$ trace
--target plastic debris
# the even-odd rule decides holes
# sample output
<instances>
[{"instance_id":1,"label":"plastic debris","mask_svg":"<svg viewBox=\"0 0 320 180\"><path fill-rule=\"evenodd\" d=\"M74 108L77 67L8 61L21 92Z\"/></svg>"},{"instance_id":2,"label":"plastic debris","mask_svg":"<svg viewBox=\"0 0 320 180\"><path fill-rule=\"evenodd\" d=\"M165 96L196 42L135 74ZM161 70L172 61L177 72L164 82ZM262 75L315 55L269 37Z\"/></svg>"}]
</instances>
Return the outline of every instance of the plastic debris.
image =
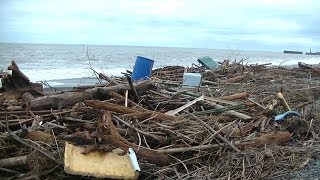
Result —
<instances>
[{"instance_id":1,"label":"plastic debris","mask_svg":"<svg viewBox=\"0 0 320 180\"><path fill-rule=\"evenodd\" d=\"M298 112L294 111L288 111L282 114L280 114L275 117L275 121L280 121L284 120L287 116L301 116Z\"/></svg>"},{"instance_id":2,"label":"plastic debris","mask_svg":"<svg viewBox=\"0 0 320 180\"><path fill-rule=\"evenodd\" d=\"M133 149L131 148L129 148L128 151L128 155L131 161L131 163L135 171L140 171L140 167L135 153Z\"/></svg>"},{"instance_id":3,"label":"plastic debris","mask_svg":"<svg viewBox=\"0 0 320 180\"><path fill-rule=\"evenodd\" d=\"M144 80L146 80L150 78L154 62L153 60L143 57L139 56L137 56L134 67L131 78L132 78L133 81Z\"/></svg>"},{"instance_id":4,"label":"plastic debris","mask_svg":"<svg viewBox=\"0 0 320 180\"><path fill-rule=\"evenodd\" d=\"M200 73L184 73L183 76L183 84L181 85L190 86L199 86L201 84L201 80L202 76Z\"/></svg>"},{"instance_id":5,"label":"plastic debris","mask_svg":"<svg viewBox=\"0 0 320 180\"><path fill-rule=\"evenodd\" d=\"M205 57L202 57L197 60L200 64L208 69L214 70L218 68L218 63L213 60L213 59L208 56L203 56Z\"/></svg>"},{"instance_id":6,"label":"plastic debris","mask_svg":"<svg viewBox=\"0 0 320 180\"><path fill-rule=\"evenodd\" d=\"M96 151L92 152L87 155L83 154L84 148L75 146L67 142L65 144L65 150L64 169L66 173L76 175L89 176L93 176L99 178L127 179L137 179L140 168L138 164L136 156L133 150L130 147L128 154L122 156L117 154L116 149L111 152L104 152L104 153Z\"/></svg>"}]
</instances>

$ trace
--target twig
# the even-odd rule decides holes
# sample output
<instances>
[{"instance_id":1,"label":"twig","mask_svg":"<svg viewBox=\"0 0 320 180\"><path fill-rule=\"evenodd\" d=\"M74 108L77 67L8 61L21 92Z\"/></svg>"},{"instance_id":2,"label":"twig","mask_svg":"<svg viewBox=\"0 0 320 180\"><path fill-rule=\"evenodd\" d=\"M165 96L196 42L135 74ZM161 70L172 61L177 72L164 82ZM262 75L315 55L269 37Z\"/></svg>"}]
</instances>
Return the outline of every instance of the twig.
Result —
<instances>
[{"instance_id":1,"label":"twig","mask_svg":"<svg viewBox=\"0 0 320 180\"><path fill-rule=\"evenodd\" d=\"M137 149L137 153L139 151L141 144L141 137L138 131L136 131L136 132L138 136L139 141Z\"/></svg>"},{"instance_id":2,"label":"twig","mask_svg":"<svg viewBox=\"0 0 320 180\"><path fill-rule=\"evenodd\" d=\"M50 159L59 164L61 164L61 162L57 160L52 156L46 152L45 152L37 147L34 146L24 141L17 136L11 133L11 132L10 130L9 135L10 137L24 145L31 148L36 150L37 151L41 153Z\"/></svg>"},{"instance_id":3,"label":"twig","mask_svg":"<svg viewBox=\"0 0 320 180\"><path fill-rule=\"evenodd\" d=\"M261 104L260 103L255 101L254 99L250 98L247 99L252 102L263 109L266 109L266 107Z\"/></svg>"},{"instance_id":4,"label":"twig","mask_svg":"<svg viewBox=\"0 0 320 180\"><path fill-rule=\"evenodd\" d=\"M199 158L208 155L206 153L202 153L202 154L192 157L188 159L182 160L176 163L171 164L167 167L172 167L177 165L181 163L181 162L185 163L192 160L197 159Z\"/></svg>"},{"instance_id":5,"label":"twig","mask_svg":"<svg viewBox=\"0 0 320 180\"><path fill-rule=\"evenodd\" d=\"M310 140L306 141L298 141L301 143L320 143L320 141L313 140Z\"/></svg>"},{"instance_id":6,"label":"twig","mask_svg":"<svg viewBox=\"0 0 320 180\"><path fill-rule=\"evenodd\" d=\"M0 166L0 171L2 171L8 173L16 174L20 174L22 173L14 170L13 170L1 167Z\"/></svg>"},{"instance_id":7,"label":"twig","mask_svg":"<svg viewBox=\"0 0 320 180\"><path fill-rule=\"evenodd\" d=\"M126 90L125 93L125 107L128 107L128 90Z\"/></svg>"},{"instance_id":8,"label":"twig","mask_svg":"<svg viewBox=\"0 0 320 180\"><path fill-rule=\"evenodd\" d=\"M188 114L190 115L195 119L201 123L201 124L207 128L213 133L215 134L217 131L215 130L210 126L206 123L196 116L190 113ZM217 134L218 138L225 142L226 143L234 150L237 152L242 152L237 148L228 140L224 137L222 136L218 133Z\"/></svg>"},{"instance_id":9,"label":"twig","mask_svg":"<svg viewBox=\"0 0 320 180\"><path fill-rule=\"evenodd\" d=\"M160 153L166 153L170 154L173 153L177 153L193 151L205 150L215 148L219 148L223 145L217 144L210 144L208 145L201 145L197 146L183 147L178 148L162 149L157 149L156 151ZM249 145L253 143L251 142L243 142L237 141L233 143L238 146Z\"/></svg>"},{"instance_id":10,"label":"twig","mask_svg":"<svg viewBox=\"0 0 320 180\"><path fill-rule=\"evenodd\" d=\"M99 77L99 73L95 71L92 67L91 62L91 60L89 56L88 48L86 45L86 57L89 62L90 69L93 71L96 77L99 82L100 84L101 82Z\"/></svg>"},{"instance_id":11,"label":"twig","mask_svg":"<svg viewBox=\"0 0 320 180\"><path fill-rule=\"evenodd\" d=\"M48 122L44 123L47 124L49 126L51 126L57 128L64 129L68 129L64 126L62 126L54 123Z\"/></svg>"},{"instance_id":12,"label":"twig","mask_svg":"<svg viewBox=\"0 0 320 180\"><path fill-rule=\"evenodd\" d=\"M55 142L58 152L60 159L62 159L62 157L59 150L59 145L58 145L56 137L52 128L51 131L53 135Z\"/></svg>"},{"instance_id":13,"label":"twig","mask_svg":"<svg viewBox=\"0 0 320 180\"><path fill-rule=\"evenodd\" d=\"M188 169L184 162L174 156L171 155L169 156L175 159L181 163L184 167L188 175L190 174Z\"/></svg>"},{"instance_id":14,"label":"twig","mask_svg":"<svg viewBox=\"0 0 320 180\"><path fill-rule=\"evenodd\" d=\"M147 142L146 138L145 137L144 135L143 138L143 139L147 148L151 149Z\"/></svg>"},{"instance_id":15,"label":"twig","mask_svg":"<svg viewBox=\"0 0 320 180\"><path fill-rule=\"evenodd\" d=\"M244 120L248 120L252 119L252 117L242 113L237 112L233 110L229 110L229 111L224 112L229 115L235 116ZM215 103L214 107L219 108L224 108L223 106L216 104Z\"/></svg>"},{"instance_id":16,"label":"twig","mask_svg":"<svg viewBox=\"0 0 320 180\"><path fill-rule=\"evenodd\" d=\"M34 114L39 115L37 114L42 114L51 113L52 111L56 113L58 113L65 112L62 110L54 110L50 109L52 110L44 110L32 111ZM17 114L15 115L21 114L25 114L28 112L26 111L16 111L2 112L1 110L0 115L5 115L6 113L9 114ZM72 111L64 111L67 113Z\"/></svg>"},{"instance_id":17,"label":"twig","mask_svg":"<svg viewBox=\"0 0 320 180\"><path fill-rule=\"evenodd\" d=\"M6 124L5 126L1 121L0 123L0 127L6 128ZM1 129L2 131L2 128Z\"/></svg>"},{"instance_id":18,"label":"twig","mask_svg":"<svg viewBox=\"0 0 320 180\"><path fill-rule=\"evenodd\" d=\"M180 180L182 180L182 178L177 170L178 169L173 169L173 170L176 174L177 178Z\"/></svg>"},{"instance_id":19,"label":"twig","mask_svg":"<svg viewBox=\"0 0 320 180\"><path fill-rule=\"evenodd\" d=\"M218 148L221 146L218 144L212 144L208 145L203 145L187 147L176 148L166 149L160 149L156 150L157 152L162 153L170 153L168 154L174 153L187 152L192 151L196 151L209 149L214 148Z\"/></svg>"},{"instance_id":20,"label":"twig","mask_svg":"<svg viewBox=\"0 0 320 180\"><path fill-rule=\"evenodd\" d=\"M153 115L155 116L152 116L144 120L137 123L139 125L144 123L155 118L157 115Z\"/></svg>"},{"instance_id":21,"label":"twig","mask_svg":"<svg viewBox=\"0 0 320 180\"><path fill-rule=\"evenodd\" d=\"M313 119L311 119L308 129L308 130L304 138L303 139L303 140L307 137L311 130L313 123Z\"/></svg>"},{"instance_id":22,"label":"twig","mask_svg":"<svg viewBox=\"0 0 320 180\"><path fill-rule=\"evenodd\" d=\"M210 97L205 97L205 100L211 102L218 103L216 102L230 105L238 105L239 103L227 100L221 99L222 98Z\"/></svg>"},{"instance_id":23,"label":"twig","mask_svg":"<svg viewBox=\"0 0 320 180\"><path fill-rule=\"evenodd\" d=\"M249 116L242 113L237 112L233 110L229 110L225 112L226 114L238 117L239 118L246 120L252 119L253 118ZM182 92L183 94L195 97L198 97L202 95L193 93L187 91L188 92ZM205 97L205 99L211 101L215 101L219 102L220 101L219 99L215 98ZM224 100L223 100L225 103L235 105L239 105L236 103L232 102ZM216 104L213 105L217 108L224 108L226 107ZM170 88L167 90L173 91L177 91L177 90ZM217 101L218 99L219 101Z\"/></svg>"},{"instance_id":24,"label":"twig","mask_svg":"<svg viewBox=\"0 0 320 180\"><path fill-rule=\"evenodd\" d=\"M165 113L166 114L170 115L174 115L185 109L199 101L204 99L204 96L201 96L188 103L174 110L171 110Z\"/></svg>"},{"instance_id":25,"label":"twig","mask_svg":"<svg viewBox=\"0 0 320 180\"><path fill-rule=\"evenodd\" d=\"M192 113L195 115L202 115L215 114L219 113L228 112L234 109L240 109L245 107L242 105L233 105L235 106L223 107L219 108L221 107L219 107L215 109L204 110L202 111L196 111Z\"/></svg>"},{"instance_id":26,"label":"twig","mask_svg":"<svg viewBox=\"0 0 320 180\"><path fill-rule=\"evenodd\" d=\"M278 66L278 68L281 67L282 64L288 61L286 60L285 60L281 62L280 63Z\"/></svg>"},{"instance_id":27,"label":"twig","mask_svg":"<svg viewBox=\"0 0 320 180\"><path fill-rule=\"evenodd\" d=\"M245 176L245 162L243 158L242 161L242 170L241 175L242 173L242 179L246 179Z\"/></svg>"},{"instance_id":28,"label":"twig","mask_svg":"<svg viewBox=\"0 0 320 180\"><path fill-rule=\"evenodd\" d=\"M208 138L207 139L205 142L205 143L209 141L217 135L222 131L228 127L236 123L236 121L234 121L224 126L217 131Z\"/></svg>"},{"instance_id":29,"label":"twig","mask_svg":"<svg viewBox=\"0 0 320 180\"><path fill-rule=\"evenodd\" d=\"M59 116L55 113L53 109L51 108L50 112L51 111L50 113L57 119L59 119Z\"/></svg>"},{"instance_id":30,"label":"twig","mask_svg":"<svg viewBox=\"0 0 320 180\"><path fill-rule=\"evenodd\" d=\"M113 92L109 92L108 95L114 98L120 99L126 101L127 101L128 105L130 103L131 105L136 107L142 110L146 110L145 109L133 101L129 99L128 99L127 95L128 96L126 92L125 95L126 96L123 96L117 93L112 91ZM126 91L127 93L127 90Z\"/></svg>"},{"instance_id":31,"label":"twig","mask_svg":"<svg viewBox=\"0 0 320 180\"><path fill-rule=\"evenodd\" d=\"M160 138L160 137L150 134L139 129L133 126L120 118L114 115L113 114L113 118L114 118L122 123L127 126L135 130L135 131L145 135L151 137L156 140L161 141Z\"/></svg>"},{"instance_id":32,"label":"twig","mask_svg":"<svg viewBox=\"0 0 320 180\"><path fill-rule=\"evenodd\" d=\"M62 120L71 121L77 122L88 123L95 123L93 121L78 119L70 117L63 117Z\"/></svg>"},{"instance_id":33,"label":"twig","mask_svg":"<svg viewBox=\"0 0 320 180\"><path fill-rule=\"evenodd\" d=\"M127 76L126 77L131 88L135 97L139 103L141 100L141 98L138 94L134 86L133 85L131 77Z\"/></svg>"}]
</instances>

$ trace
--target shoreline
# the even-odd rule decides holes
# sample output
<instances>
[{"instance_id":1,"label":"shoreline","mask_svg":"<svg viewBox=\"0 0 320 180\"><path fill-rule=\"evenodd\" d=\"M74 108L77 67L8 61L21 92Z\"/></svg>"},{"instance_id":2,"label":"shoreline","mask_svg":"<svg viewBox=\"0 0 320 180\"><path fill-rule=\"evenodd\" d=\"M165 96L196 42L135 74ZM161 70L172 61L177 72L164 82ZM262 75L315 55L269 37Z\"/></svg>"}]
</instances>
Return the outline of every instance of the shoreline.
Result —
<instances>
[{"instance_id":1,"label":"shoreline","mask_svg":"<svg viewBox=\"0 0 320 180\"><path fill-rule=\"evenodd\" d=\"M49 88L52 87L56 89L61 89L65 90L67 89L71 89L74 87L92 85L99 83L99 80L95 77L83 77L81 78L74 78L58 79L46 80L45 82L49 84L51 86L47 88ZM283 65L279 66L273 65L269 65L266 67L271 69L274 68L279 68L290 69L299 68L298 64L293 64L295 65ZM320 68L320 63L318 64L308 64L315 68ZM123 76L111 76L114 78L122 78L125 76L121 75ZM104 83L107 81L101 80L103 84ZM256 65L254 64L248 64L251 65ZM157 69L152 69L155 70L160 68L155 68ZM41 81L37 81L35 82L39 82Z\"/></svg>"},{"instance_id":2,"label":"shoreline","mask_svg":"<svg viewBox=\"0 0 320 180\"><path fill-rule=\"evenodd\" d=\"M3 92L0 96L1 103L0 122L10 128L11 132L3 127L1 135L6 136L10 133L23 131L21 127L30 128L25 134L43 137L50 136L45 130L52 127L52 131L58 138L51 141L59 144L58 149L48 148L49 157L55 161L63 159L61 155L56 154L57 150L63 152L63 142L67 141L78 146L95 147L99 148L99 146L117 148L122 147L125 152L130 145L138 154L138 160L141 167L140 178L149 177L153 179L161 178L163 172L169 178L177 178L175 173L167 172L168 167L175 170L181 176L215 179L220 177L234 179L242 177L260 178L291 177L313 177L303 172L298 173L308 165L313 166L312 161L316 156L315 150L320 146L308 141L318 141L320 116L320 70L302 66L298 69L278 67L267 67L263 65L250 65L236 63L224 64L222 69L214 71L207 71L203 68L188 69L188 73L201 73L203 80L203 86L193 84L181 85L184 73L184 67L180 66L168 67L154 70L151 80L136 82L130 86L125 78L113 80L106 86L82 88L72 91L49 91L43 90L35 83L24 84L25 77L14 62L9 66L14 68L12 74L5 77ZM19 152L28 153L34 152L33 148L26 148L21 144L10 151L5 152L6 158L19 155ZM190 162L194 164L201 164L205 169L187 172L178 162ZM57 179L57 173L64 173L63 168L55 168L54 172L50 175L51 179ZM19 142L6 138L1 146L6 147ZM39 161L42 166L53 168L56 164ZM30 130L36 122L39 127L45 127L34 131ZM208 168L215 169L214 173L208 174ZM31 136L16 136L22 140ZM285 116L294 111L296 116ZM11 96L18 92L24 96ZM313 173L318 173L316 163ZM102 139L97 146L96 139ZM143 148L138 152L137 147L149 147ZM251 167L244 170L238 167ZM98 150L89 148L89 152ZM44 154L39 154L39 158L43 158ZM106 153L105 148L99 153ZM156 168L149 168L151 163ZM30 142L39 140L31 138ZM157 174L158 170L162 171L161 175ZM48 144L40 143L41 147ZM143 142L141 136L146 136ZM308 146L303 145L308 142ZM74 175L65 175L70 177Z\"/></svg>"}]
</instances>

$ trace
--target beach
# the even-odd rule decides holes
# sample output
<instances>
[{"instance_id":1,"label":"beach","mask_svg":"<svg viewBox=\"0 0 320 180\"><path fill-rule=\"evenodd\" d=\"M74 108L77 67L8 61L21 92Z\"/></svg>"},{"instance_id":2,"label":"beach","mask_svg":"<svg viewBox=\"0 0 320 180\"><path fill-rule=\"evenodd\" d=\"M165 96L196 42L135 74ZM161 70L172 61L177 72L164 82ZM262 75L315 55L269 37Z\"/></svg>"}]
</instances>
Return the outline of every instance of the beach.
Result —
<instances>
[{"instance_id":1,"label":"beach","mask_svg":"<svg viewBox=\"0 0 320 180\"><path fill-rule=\"evenodd\" d=\"M271 1L247 1L229 0L223 1L155 0L130 1L126 0L90 1L64 0L50 1L33 0L27 1L7 1L0 1L0 179L101 179L164 180L168 179L187 180L196 179L243 180L270 179L320 179L320 61L319 0Z\"/></svg>"},{"instance_id":2,"label":"beach","mask_svg":"<svg viewBox=\"0 0 320 180\"><path fill-rule=\"evenodd\" d=\"M87 86L79 86L62 90L51 88L44 90L41 83L29 81L14 61L10 66L13 75L4 74L0 96L0 122L5 127L0 135L1 145L5 150L0 160L4 167L18 170L19 165L36 172L38 177L46 177L57 178L62 176L71 178L84 176L130 178L151 179L175 178L179 177L194 178L254 179L259 178L273 179L282 178L317 178L319 146L318 142L320 110L320 80L320 69L304 63L299 63L297 67L288 68L263 64L245 64L241 62L225 61L216 70L198 66L189 68L179 65L156 68L151 72L150 77L140 81L127 77L106 77L104 83ZM91 153L103 153L97 161L108 161L104 155L119 147L122 155L130 148L136 153L141 170L136 174L110 173L100 171L102 166L97 162L96 156L86 156ZM185 72L201 74L202 79L199 85L189 84L184 80ZM64 150L67 142L78 148L82 148L80 155ZM18 177L29 177L32 175L15 172ZM15 146L11 151L7 151L12 140ZM73 166L75 161L82 161L79 166ZM21 162L17 156L21 155L26 161ZM24 146L30 148L19 154ZM10 164L6 163L9 158L13 158ZM116 170L118 165L111 163ZM48 174L46 169L53 169ZM8 172L7 177L13 176ZM85 163L82 158L87 158Z\"/></svg>"}]
</instances>

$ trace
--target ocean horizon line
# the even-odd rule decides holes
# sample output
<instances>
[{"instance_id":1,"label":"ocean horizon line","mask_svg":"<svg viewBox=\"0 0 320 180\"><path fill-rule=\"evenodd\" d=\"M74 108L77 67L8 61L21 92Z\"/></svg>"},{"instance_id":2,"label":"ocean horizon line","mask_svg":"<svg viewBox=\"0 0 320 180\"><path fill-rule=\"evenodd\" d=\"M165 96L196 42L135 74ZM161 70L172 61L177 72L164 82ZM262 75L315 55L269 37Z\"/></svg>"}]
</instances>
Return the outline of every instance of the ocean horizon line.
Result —
<instances>
[{"instance_id":1,"label":"ocean horizon line","mask_svg":"<svg viewBox=\"0 0 320 180\"><path fill-rule=\"evenodd\" d=\"M291 49L273 50L255 50L249 49L229 48L223 48L197 47L193 47L173 46L167 46L147 45L134 45L114 44L94 44L66 43L52 43L26 42L0 42L0 44L22 44L29 45L27 44L34 45L57 45L74 46L78 45L83 46L106 46L110 47L114 46L119 47L135 47L140 48L138 47L145 48L168 48L187 49L197 49L202 50L200 49L207 50L215 50L232 51L236 51L255 52L268 52L279 53L283 53L284 50L295 51L301 51L305 52L302 50Z\"/></svg>"}]
</instances>

